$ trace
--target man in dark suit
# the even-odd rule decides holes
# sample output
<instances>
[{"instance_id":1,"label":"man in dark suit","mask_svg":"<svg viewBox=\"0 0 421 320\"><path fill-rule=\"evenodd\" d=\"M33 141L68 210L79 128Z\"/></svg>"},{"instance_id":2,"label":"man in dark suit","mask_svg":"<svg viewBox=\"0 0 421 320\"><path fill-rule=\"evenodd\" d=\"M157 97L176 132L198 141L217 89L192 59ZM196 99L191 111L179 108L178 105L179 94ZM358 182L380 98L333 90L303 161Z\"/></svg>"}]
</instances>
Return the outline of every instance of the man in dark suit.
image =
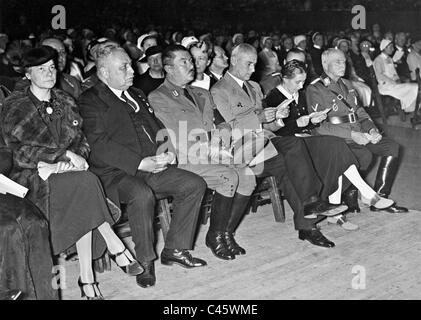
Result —
<instances>
[{"instance_id":1,"label":"man in dark suit","mask_svg":"<svg viewBox=\"0 0 421 320\"><path fill-rule=\"evenodd\" d=\"M206 73L210 76L211 80L210 87L211 87L223 77L225 71L228 67L228 58L225 53L225 51L222 47L218 46L214 46L212 56L210 57L211 62Z\"/></svg>"},{"instance_id":2,"label":"man in dark suit","mask_svg":"<svg viewBox=\"0 0 421 320\"><path fill-rule=\"evenodd\" d=\"M276 54L278 58L279 63L282 65L283 63L283 53L281 43L281 39L279 35L278 34L274 34L272 37L273 45L273 50Z\"/></svg>"},{"instance_id":3,"label":"man in dark suit","mask_svg":"<svg viewBox=\"0 0 421 320\"><path fill-rule=\"evenodd\" d=\"M160 130L164 128L161 122L155 117L154 113L142 91L132 88L134 74L129 56L121 47L101 49L96 62L97 72L100 83L83 93L79 101L81 112L84 119L84 130L92 150L90 157L91 170L98 175L103 183L107 196L117 204L126 203L137 259L146 271L137 276L137 284L142 287L154 286L156 280L153 262L156 258L154 247L153 221L156 201L156 196L173 196L173 212L172 219L161 256L161 263L167 265L178 264L186 268L200 267L206 265L205 261L192 257L188 250L192 249L201 201L206 188L205 182L197 175L177 168L172 165L175 161L175 155L166 151L165 145L157 143L157 136Z\"/></svg>"},{"instance_id":4,"label":"man in dark suit","mask_svg":"<svg viewBox=\"0 0 421 320\"><path fill-rule=\"evenodd\" d=\"M324 49L324 35L318 32L315 32L312 37L313 46L311 47L309 51L314 69L315 73L319 76L323 73L323 69L321 61L321 56Z\"/></svg>"},{"instance_id":5,"label":"man in dark suit","mask_svg":"<svg viewBox=\"0 0 421 320\"><path fill-rule=\"evenodd\" d=\"M409 67L407 62L407 58L409 53L408 49L406 45L407 39L405 32L398 32L395 36L395 45L396 51L394 55L393 60L395 64L397 73L399 75L401 82L410 82L411 79Z\"/></svg>"}]
</instances>

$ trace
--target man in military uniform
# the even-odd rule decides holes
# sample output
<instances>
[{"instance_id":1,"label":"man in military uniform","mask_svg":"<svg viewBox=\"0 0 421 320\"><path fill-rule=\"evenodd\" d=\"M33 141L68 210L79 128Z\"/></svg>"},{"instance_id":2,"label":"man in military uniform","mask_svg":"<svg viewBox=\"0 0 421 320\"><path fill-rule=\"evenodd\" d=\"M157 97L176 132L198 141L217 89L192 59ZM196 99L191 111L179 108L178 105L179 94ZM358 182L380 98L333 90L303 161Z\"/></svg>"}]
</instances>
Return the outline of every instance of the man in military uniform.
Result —
<instances>
[{"instance_id":1,"label":"man in military uniform","mask_svg":"<svg viewBox=\"0 0 421 320\"><path fill-rule=\"evenodd\" d=\"M360 170L365 171L371 163L373 153L381 157L374 188L379 195L387 198L390 194L393 182L399 167L399 145L391 139L382 136L370 117L358 103L357 95L350 82L343 78L346 66L346 58L340 50L334 49L328 49L322 55L322 63L324 71L321 77L313 81L308 87L306 91L309 113L331 108L328 114L328 118L315 130L321 135L332 135L344 138L360 163ZM355 211L359 211L357 199L357 192L350 188L344 198L349 199L355 206L351 205ZM395 205L384 210L391 213L408 212L406 208ZM370 205L371 211L379 210Z\"/></svg>"}]
</instances>

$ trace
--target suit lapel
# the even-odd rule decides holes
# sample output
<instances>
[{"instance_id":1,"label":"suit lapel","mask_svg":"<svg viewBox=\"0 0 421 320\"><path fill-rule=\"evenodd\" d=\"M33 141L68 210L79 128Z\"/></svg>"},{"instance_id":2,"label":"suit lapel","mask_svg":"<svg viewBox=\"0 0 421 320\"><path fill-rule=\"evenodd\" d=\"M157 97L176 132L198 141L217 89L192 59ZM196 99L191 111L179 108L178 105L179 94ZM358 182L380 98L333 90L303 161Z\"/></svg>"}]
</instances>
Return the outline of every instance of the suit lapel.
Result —
<instances>
[{"instance_id":1,"label":"suit lapel","mask_svg":"<svg viewBox=\"0 0 421 320\"><path fill-rule=\"evenodd\" d=\"M130 116L127 110L126 104L117 97L103 82L97 85L98 96L107 107L109 109L104 113L104 117L108 118L108 123L112 123L113 125L117 126L122 130L126 131L126 136L131 138L132 142L138 145L138 148L142 148L141 147L137 138L137 133L134 126Z\"/></svg>"},{"instance_id":2,"label":"suit lapel","mask_svg":"<svg viewBox=\"0 0 421 320\"><path fill-rule=\"evenodd\" d=\"M98 95L100 99L101 99L108 108L117 108L126 110L126 106L124 102L119 99L105 84L101 82L97 87L98 91Z\"/></svg>"},{"instance_id":3,"label":"suit lapel","mask_svg":"<svg viewBox=\"0 0 421 320\"><path fill-rule=\"evenodd\" d=\"M253 101L251 97L246 93L240 85L236 82L234 78L227 73L226 73L224 77L229 83L232 88L234 88L236 94L239 95L245 99L246 99L252 102L253 104ZM251 94L251 90L249 85L246 85L247 88L250 94Z\"/></svg>"},{"instance_id":4,"label":"suit lapel","mask_svg":"<svg viewBox=\"0 0 421 320\"><path fill-rule=\"evenodd\" d=\"M254 105L256 104L256 93L253 87L246 81L247 82L244 82L245 85L249 93L249 97Z\"/></svg>"},{"instance_id":5,"label":"suit lapel","mask_svg":"<svg viewBox=\"0 0 421 320\"><path fill-rule=\"evenodd\" d=\"M182 89L178 87L175 87L172 83L165 79L164 83L164 87L169 91L169 95L173 96L178 100L177 103L179 104L185 109L189 108L202 117L203 117L203 113L199 106L200 106L199 102L201 102L196 99L196 94L190 94L194 100L196 102L194 103L184 95L184 93ZM195 92L193 91L195 90L190 87L190 92ZM173 97L170 98L173 99Z\"/></svg>"},{"instance_id":6,"label":"suit lapel","mask_svg":"<svg viewBox=\"0 0 421 320\"><path fill-rule=\"evenodd\" d=\"M199 109L202 114L203 114L204 110L205 103L205 99L203 97L202 99L202 94L200 92L196 92L195 88L191 87L189 87L190 92L194 94L191 94L191 95L194 100L196 105Z\"/></svg>"}]
</instances>

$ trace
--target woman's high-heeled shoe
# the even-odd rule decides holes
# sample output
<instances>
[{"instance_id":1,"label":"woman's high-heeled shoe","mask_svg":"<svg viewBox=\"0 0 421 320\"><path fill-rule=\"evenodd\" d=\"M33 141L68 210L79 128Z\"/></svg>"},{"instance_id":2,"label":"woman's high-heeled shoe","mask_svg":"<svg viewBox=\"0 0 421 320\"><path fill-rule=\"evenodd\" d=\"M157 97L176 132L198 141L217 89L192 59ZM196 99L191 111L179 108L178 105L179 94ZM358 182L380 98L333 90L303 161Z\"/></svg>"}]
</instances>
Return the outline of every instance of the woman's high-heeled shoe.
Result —
<instances>
[{"instance_id":1,"label":"woman's high-heeled shoe","mask_svg":"<svg viewBox=\"0 0 421 320\"><path fill-rule=\"evenodd\" d=\"M143 269L137 260L133 259L133 258L127 248L121 252L114 255L110 254L113 259L120 268L126 273L131 276L135 276L140 274L144 271ZM116 258L122 255L124 255L130 263L127 265L123 266L119 265ZM129 253L130 255L126 254Z\"/></svg>"},{"instance_id":2,"label":"woman's high-heeled shoe","mask_svg":"<svg viewBox=\"0 0 421 320\"><path fill-rule=\"evenodd\" d=\"M364 204L371 206L373 206L377 209L381 210L386 209L390 207L395 203L394 201L390 199L384 198L380 196L376 193L371 199L366 198L363 196L361 196L361 199Z\"/></svg>"},{"instance_id":3,"label":"woman's high-heeled shoe","mask_svg":"<svg viewBox=\"0 0 421 320\"><path fill-rule=\"evenodd\" d=\"M89 283L82 283L80 276L78 280L78 285L81 291L81 296L82 298L86 296L87 300L104 300L104 298L101 293L98 287L98 283L97 282ZM93 297L87 296L83 288L86 286L92 286L95 296Z\"/></svg>"}]
</instances>

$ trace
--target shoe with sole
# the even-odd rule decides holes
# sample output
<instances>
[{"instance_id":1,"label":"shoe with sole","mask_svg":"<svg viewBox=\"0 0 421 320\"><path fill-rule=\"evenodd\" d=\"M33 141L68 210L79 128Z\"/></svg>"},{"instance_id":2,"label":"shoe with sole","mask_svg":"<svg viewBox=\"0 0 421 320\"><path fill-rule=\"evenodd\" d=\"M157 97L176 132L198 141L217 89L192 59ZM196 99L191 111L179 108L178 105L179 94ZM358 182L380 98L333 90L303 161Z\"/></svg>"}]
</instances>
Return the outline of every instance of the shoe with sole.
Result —
<instances>
[{"instance_id":1,"label":"shoe with sole","mask_svg":"<svg viewBox=\"0 0 421 320\"><path fill-rule=\"evenodd\" d=\"M359 227L359 226L348 221L347 222L347 218L343 215L339 215L337 216L329 217L327 218L327 222L330 224L336 224L340 226L345 230L350 231L354 231L360 228Z\"/></svg>"}]
</instances>

